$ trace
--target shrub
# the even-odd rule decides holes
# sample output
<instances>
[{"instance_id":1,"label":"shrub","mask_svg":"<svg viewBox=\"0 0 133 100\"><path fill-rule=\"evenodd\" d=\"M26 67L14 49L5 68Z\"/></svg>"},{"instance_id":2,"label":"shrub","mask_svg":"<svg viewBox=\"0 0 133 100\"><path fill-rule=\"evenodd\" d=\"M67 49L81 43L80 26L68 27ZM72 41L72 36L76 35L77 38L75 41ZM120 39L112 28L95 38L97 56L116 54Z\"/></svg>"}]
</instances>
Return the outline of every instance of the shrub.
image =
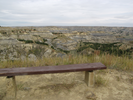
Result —
<instances>
[{"instance_id":1,"label":"shrub","mask_svg":"<svg viewBox=\"0 0 133 100\"><path fill-rule=\"evenodd\" d=\"M3 35L4 33L4 35L8 33L6 32L2 32Z\"/></svg>"},{"instance_id":2,"label":"shrub","mask_svg":"<svg viewBox=\"0 0 133 100\"><path fill-rule=\"evenodd\" d=\"M53 32L51 33L54 34L61 34L63 33Z\"/></svg>"},{"instance_id":3,"label":"shrub","mask_svg":"<svg viewBox=\"0 0 133 100\"><path fill-rule=\"evenodd\" d=\"M23 39L16 39L19 41L26 41Z\"/></svg>"},{"instance_id":4,"label":"shrub","mask_svg":"<svg viewBox=\"0 0 133 100\"><path fill-rule=\"evenodd\" d=\"M89 48L89 46L82 46L84 47L79 47L77 50L77 52L80 52L87 48Z\"/></svg>"},{"instance_id":5,"label":"shrub","mask_svg":"<svg viewBox=\"0 0 133 100\"><path fill-rule=\"evenodd\" d=\"M43 42L35 41L36 44L48 45L48 44Z\"/></svg>"},{"instance_id":6,"label":"shrub","mask_svg":"<svg viewBox=\"0 0 133 100\"><path fill-rule=\"evenodd\" d=\"M70 51L64 50L60 48L56 48L63 52L67 54L71 52Z\"/></svg>"},{"instance_id":7,"label":"shrub","mask_svg":"<svg viewBox=\"0 0 133 100\"><path fill-rule=\"evenodd\" d=\"M44 42L48 41L46 40L48 39L43 39Z\"/></svg>"},{"instance_id":8,"label":"shrub","mask_svg":"<svg viewBox=\"0 0 133 100\"><path fill-rule=\"evenodd\" d=\"M33 41L31 40L25 40L25 43L33 43Z\"/></svg>"},{"instance_id":9,"label":"shrub","mask_svg":"<svg viewBox=\"0 0 133 100\"><path fill-rule=\"evenodd\" d=\"M33 41L32 40L28 40L20 39L16 39L19 41L24 41L26 43L33 43Z\"/></svg>"},{"instance_id":10,"label":"shrub","mask_svg":"<svg viewBox=\"0 0 133 100\"><path fill-rule=\"evenodd\" d=\"M53 38L51 39L53 40L59 38L57 37Z\"/></svg>"},{"instance_id":11,"label":"shrub","mask_svg":"<svg viewBox=\"0 0 133 100\"><path fill-rule=\"evenodd\" d=\"M55 49L53 48L55 47L51 46L52 49Z\"/></svg>"}]
</instances>

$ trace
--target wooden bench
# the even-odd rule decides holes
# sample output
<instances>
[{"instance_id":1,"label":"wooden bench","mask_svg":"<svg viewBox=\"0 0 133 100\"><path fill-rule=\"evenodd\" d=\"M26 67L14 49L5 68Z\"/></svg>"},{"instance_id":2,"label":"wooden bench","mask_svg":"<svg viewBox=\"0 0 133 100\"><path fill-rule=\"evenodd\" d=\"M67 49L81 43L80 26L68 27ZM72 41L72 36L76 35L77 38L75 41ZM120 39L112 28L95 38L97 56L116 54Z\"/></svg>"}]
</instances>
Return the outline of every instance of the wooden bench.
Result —
<instances>
[{"instance_id":1,"label":"wooden bench","mask_svg":"<svg viewBox=\"0 0 133 100\"><path fill-rule=\"evenodd\" d=\"M13 68L6 68L0 69L0 76L7 76L7 78L11 78L13 79L13 83L15 91L15 96L16 98L17 90L15 78L15 76L22 75L29 75L42 74L57 73L72 72L81 71L85 71L85 81L88 86L93 86L95 82L94 77L94 73L93 71L95 70L106 69L107 67L101 63L88 63L84 64L80 64L66 65L50 66L34 67L29 67Z\"/></svg>"}]
</instances>

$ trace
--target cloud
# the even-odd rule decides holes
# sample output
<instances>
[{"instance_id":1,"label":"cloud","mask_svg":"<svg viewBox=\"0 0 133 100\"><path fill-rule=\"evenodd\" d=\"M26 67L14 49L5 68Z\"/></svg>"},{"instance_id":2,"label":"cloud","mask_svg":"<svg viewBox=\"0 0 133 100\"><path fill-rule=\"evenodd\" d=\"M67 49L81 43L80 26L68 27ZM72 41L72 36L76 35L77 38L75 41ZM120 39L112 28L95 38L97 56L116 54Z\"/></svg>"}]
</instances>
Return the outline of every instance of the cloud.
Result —
<instances>
[{"instance_id":1,"label":"cloud","mask_svg":"<svg viewBox=\"0 0 133 100\"><path fill-rule=\"evenodd\" d=\"M132 23L133 15L133 0L0 0L0 24L3 26L29 26L27 25L34 26L38 26L43 25L41 26L54 25L66 25L70 26L75 25L82 26L80 25L91 26L117 26L117 25L121 26L125 25L126 26L132 26L133 28L133 21Z\"/></svg>"}]
</instances>

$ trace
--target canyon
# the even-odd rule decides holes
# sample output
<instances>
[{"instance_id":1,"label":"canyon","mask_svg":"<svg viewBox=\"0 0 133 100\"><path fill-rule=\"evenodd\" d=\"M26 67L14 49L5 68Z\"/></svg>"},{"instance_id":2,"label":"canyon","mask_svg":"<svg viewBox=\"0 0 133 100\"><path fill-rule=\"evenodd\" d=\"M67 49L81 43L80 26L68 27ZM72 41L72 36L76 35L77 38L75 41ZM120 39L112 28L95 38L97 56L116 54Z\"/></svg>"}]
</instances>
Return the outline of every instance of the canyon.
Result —
<instances>
[{"instance_id":1,"label":"canyon","mask_svg":"<svg viewBox=\"0 0 133 100\"><path fill-rule=\"evenodd\" d=\"M109 49L109 47L112 48L118 49L122 51L128 51L132 58L133 52L132 54L133 48L133 28L131 27L106 27L80 26L44 26L46 27L41 26L35 27L26 26L24 27L0 27L0 61L13 60L24 60L27 58L30 60L36 60L37 58L48 57L65 57L69 54L84 54L89 56L95 52L95 50L99 50L105 52L107 51L107 53L112 51L113 53L113 49ZM104 48L108 48L104 50L103 51Z\"/></svg>"}]
</instances>

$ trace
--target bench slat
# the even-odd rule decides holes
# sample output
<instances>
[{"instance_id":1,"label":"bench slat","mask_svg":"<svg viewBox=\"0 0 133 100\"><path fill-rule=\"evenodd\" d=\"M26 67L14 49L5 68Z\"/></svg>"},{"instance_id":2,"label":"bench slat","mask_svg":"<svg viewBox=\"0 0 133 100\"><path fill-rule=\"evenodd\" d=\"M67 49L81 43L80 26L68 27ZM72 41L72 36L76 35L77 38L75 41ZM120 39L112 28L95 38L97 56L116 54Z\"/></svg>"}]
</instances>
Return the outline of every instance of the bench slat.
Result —
<instances>
[{"instance_id":1,"label":"bench slat","mask_svg":"<svg viewBox=\"0 0 133 100\"><path fill-rule=\"evenodd\" d=\"M35 67L29 67L13 68L6 68L0 69L0 76L9 76L24 75L29 75L40 74L55 73L69 72L82 71L89 71L101 69L106 69L107 67L101 63L88 63L84 64L80 64L66 65L51 66Z\"/></svg>"}]
</instances>

